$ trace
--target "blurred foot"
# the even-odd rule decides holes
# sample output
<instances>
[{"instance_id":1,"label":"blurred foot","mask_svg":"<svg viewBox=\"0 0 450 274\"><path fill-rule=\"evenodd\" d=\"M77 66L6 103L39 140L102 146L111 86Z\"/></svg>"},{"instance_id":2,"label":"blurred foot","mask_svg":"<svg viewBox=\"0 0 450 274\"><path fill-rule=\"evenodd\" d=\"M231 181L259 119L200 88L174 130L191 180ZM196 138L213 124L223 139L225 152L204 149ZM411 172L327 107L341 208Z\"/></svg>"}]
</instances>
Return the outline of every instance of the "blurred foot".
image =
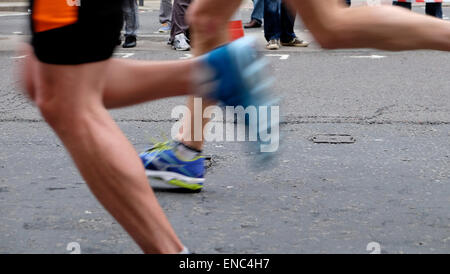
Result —
<instances>
[{"instance_id":1,"label":"blurred foot","mask_svg":"<svg viewBox=\"0 0 450 274\"><path fill-rule=\"evenodd\" d=\"M260 56L257 51L257 44L255 38L245 37L224 46L218 48L199 58L206 66L207 70L202 73L204 77L208 75L209 79L203 79L204 86L211 87L210 92L203 95L219 102L222 106L242 106L244 109L251 106L257 109L264 107L268 109L272 106L278 106L278 98L272 96L272 88L274 79L269 72L269 65L267 59ZM258 123L265 118L258 117L255 124L249 120L245 120L245 126L257 128L258 136L258 142L248 142L252 150L258 153L261 152L265 142L260 134L263 132L272 132L272 126L276 126L276 122L270 123ZM263 153L267 156L257 157L266 162L272 157L273 153ZM200 85L197 91L203 89ZM272 140L276 140L277 136Z\"/></svg>"}]
</instances>

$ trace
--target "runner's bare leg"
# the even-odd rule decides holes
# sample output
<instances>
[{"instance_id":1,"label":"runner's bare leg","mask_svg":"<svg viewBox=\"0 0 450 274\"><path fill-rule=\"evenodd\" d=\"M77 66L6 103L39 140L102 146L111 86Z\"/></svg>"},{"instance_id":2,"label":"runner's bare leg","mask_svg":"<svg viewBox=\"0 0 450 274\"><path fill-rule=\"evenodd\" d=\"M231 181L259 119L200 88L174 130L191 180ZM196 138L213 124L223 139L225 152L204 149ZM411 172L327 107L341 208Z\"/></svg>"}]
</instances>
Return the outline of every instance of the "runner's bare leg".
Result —
<instances>
[{"instance_id":1,"label":"runner's bare leg","mask_svg":"<svg viewBox=\"0 0 450 274\"><path fill-rule=\"evenodd\" d=\"M194 70L198 68L199 64L196 60L172 61L145 61L125 59L110 59L110 63L106 72L107 79L103 96L104 105L107 109L125 107L158 99L191 94L195 91ZM34 100L34 81L33 68L39 64L30 45L24 44L21 48L19 54L27 56L18 71L22 80L23 87L28 93L30 99Z\"/></svg>"},{"instance_id":2,"label":"runner's bare leg","mask_svg":"<svg viewBox=\"0 0 450 274\"><path fill-rule=\"evenodd\" d=\"M108 80L105 88L104 99L105 106L108 108L115 108L134 105L136 104L163 98L192 94L195 90L194 71L198 65L197 60L163 61L158 62L134 60L112 59L110 67L107 74Z\"/></svg>"},{"instance_id":3,"label":"runner's bare leg","mask_svg":"<svg viewBox=\"0 0 450 274\"><path fill-rule=\"evenodd\" d=\"M311 32L322 47L331 49L340 48L374 48L393 51L404 50L429 49L450 51L450 23L433 17L410 12L402 8L386 5L375 7L346 8L342 0L287 0L298 12L306 26Z\"/></svg>"},{"instance_id":4,"label":"runner's bare leg","mask_svg":"<svg viewBox=\"0 0 450 274\"><path fill-rule=\"evenodd\" d=\"M78 168L94 194L104 206L117 220L133 238L145 253L179 253L184 248L163 212L148 182L142 163L133 147L128 141L105 109L103 101L105 84L107 77L105 72L112 63L111 60L97 63L74 66L50 65L38 62L29 67L31 94L45 119L55 131L69 151Z\"/></svg>"}]
</instances>

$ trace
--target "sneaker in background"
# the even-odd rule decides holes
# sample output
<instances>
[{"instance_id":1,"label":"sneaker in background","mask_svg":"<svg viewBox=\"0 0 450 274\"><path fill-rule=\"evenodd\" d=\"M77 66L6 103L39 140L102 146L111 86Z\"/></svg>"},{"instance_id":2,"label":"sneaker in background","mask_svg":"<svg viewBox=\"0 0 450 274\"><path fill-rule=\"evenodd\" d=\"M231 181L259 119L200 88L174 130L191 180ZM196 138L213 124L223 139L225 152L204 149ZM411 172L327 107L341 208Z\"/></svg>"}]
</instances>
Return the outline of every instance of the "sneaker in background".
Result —
<instances>
[{"instance_id":1,"label":"sneaker in background","mask_svg":"<svg viewBox=\"0 0 450 274\"><path fill-rule=\"evenodd\" d=\"M285 43L286 42L281 42L282 47L283 46L292 47L308 47L310 43L303 40L299 39L296 37L289 42Z\"/></svg>"},{"instance_id":2,"label":"sneaker in background","mask_svg":"<svg viewBox=\"0 0 450 274\"><path fill-rule=\"evenodd\" d=\"M178 51L189 51L191 48L190 44L189 46L189 41L183 32L174 37L174 40L172 45L173 49L177 50Z\"/></svg>"},{"instance_id":3,"label":"sneaker in background","mask_svg":"<svg viewBox=\"0 0 450 274\"><path fill-rule=\"evenodd\" d=\"M125 41L122 46L124 48L133 48L137 46L137 37L135 36L126 36L125 39Z\"/></svg>"},{"instance_id":4,"label":"sneaker in background","mask_svg":"<svg viewBox=\"0 0 450 274\"><path fill-rule=\"evenodd\" d=\"M166 33L170 32L171 28L171 23L163 23L158 30L159 33Z\"/></svg>"},{"instance_id":5,"label":"sneaker in background","mask_svg":"<svg viewBox=\"0 0 450 274\"><path fill-rule=\"evenodd\" d=\"M278 50L280 48L280 44L279 40L273 39L271 40L270 40L266 46L266 49L271 50Z\"/></svg>"}]
</instances>

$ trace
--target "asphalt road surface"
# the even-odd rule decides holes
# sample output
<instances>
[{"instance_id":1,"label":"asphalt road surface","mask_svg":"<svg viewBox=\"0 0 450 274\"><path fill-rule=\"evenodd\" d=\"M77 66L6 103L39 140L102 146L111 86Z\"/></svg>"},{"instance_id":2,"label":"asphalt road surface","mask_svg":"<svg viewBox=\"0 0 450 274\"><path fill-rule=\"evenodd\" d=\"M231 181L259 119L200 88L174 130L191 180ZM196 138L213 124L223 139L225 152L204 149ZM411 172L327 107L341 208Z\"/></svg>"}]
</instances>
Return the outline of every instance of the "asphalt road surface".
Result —
<instances>
[{"instance_id":1,"label":"asphalt road surface","mask_svg":"<svg viewBox=\"0 0 450 274\"><path fill-rule=\"evenodd\" d=\"M261 45L261 54L279 54L270 57L272 74L278 78L274 91L284 99L281 108L283 123L281 131L284 138L279 157L269 168L256 170L250 168L255 157L239 143L207 143L205 153L212 155L204 191L195 194L159 187L155 189L159 200L183 242L196 253L370 253L366 249L370 242L380 243L382 253L450 253L450 110L449 87L450 57L449 53L430 51L400 52L393 53L367 49L353 50L322 51L314 42L308 49L282 49L276 52L267 52ZM70 242L80 243L82 253L140 253L139 249L117 223L112 219L92 196L61 144L34 108L19 92L13 70L20 57L14 51L17 41L25 38L26 16L0 16L0 253L70 253L65 249ZM151 138L160 139L169 135L172 126L171 109L184 103L184 97L153 102L130 108L112 111L114 117L139 152L148 147ZM156 10L141 13L142 30L138 48L130 50L119 49L117 57L147 60L175 60L188 57L185 53L172 51L165 43L168 36L154 33L158 26ZM310 138L318 134L349 134L357 141L352 144L315 144ZM296 32L301 38L310 39L308 32L298 23ZM247 32L263 41L261 28ZM243 17L248 19L249 11L243 10Z\"/></svg>"}]
</instances>

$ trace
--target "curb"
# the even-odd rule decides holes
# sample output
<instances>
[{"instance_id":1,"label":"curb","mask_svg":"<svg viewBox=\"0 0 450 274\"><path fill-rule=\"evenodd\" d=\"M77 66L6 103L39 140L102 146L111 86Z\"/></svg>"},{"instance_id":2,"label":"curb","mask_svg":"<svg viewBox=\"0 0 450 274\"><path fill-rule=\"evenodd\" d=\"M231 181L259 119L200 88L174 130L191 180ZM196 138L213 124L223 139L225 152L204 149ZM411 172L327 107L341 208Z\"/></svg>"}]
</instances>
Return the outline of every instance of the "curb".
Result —
<instances>
[{"instance_id":1,"label":"curb","mask_svg":"<svg viewBox=\"0 0 450 274\"><path fill-rule=\"evenodd\" d=\"M29 4L25 2L16 2L12 3L10 2L0 2L0 11L3 12L27 12L29 7Z\"/></svg>"}]
</instances>

